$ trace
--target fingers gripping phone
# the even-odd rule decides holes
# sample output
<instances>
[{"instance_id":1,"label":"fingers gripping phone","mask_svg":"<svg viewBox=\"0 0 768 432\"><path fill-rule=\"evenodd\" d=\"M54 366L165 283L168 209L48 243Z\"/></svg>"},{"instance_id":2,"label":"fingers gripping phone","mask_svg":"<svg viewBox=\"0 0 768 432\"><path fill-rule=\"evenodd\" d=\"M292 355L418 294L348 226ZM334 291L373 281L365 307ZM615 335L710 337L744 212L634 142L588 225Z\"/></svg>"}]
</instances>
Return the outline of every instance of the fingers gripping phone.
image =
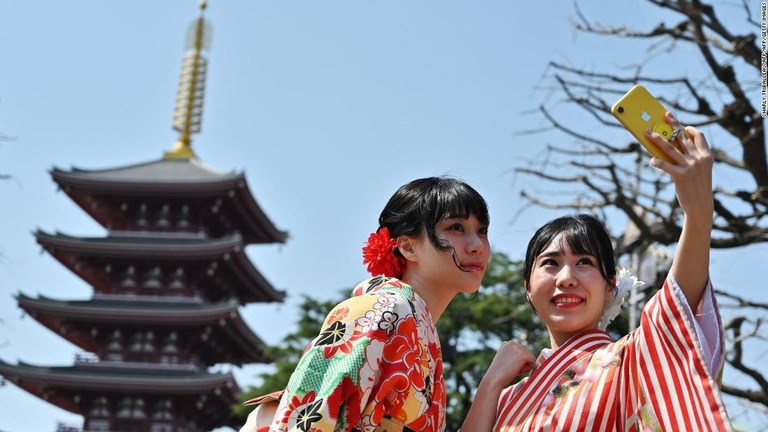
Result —
<instances>
[{"instance_id":1,"label":"fingers gripping phone","mask_svg":"<svg viewBox=\"0 0 768 432\"><path fill-rule=\"evenodd\" d=\"M643 85L635 85L613 105L611 112L619 121L654 157L674 164L675 162L654 143L645 136L645 131L649 129L659 134L670 142L675 147L682 151L676 140L669 141L674 129L665 121L665 114L667 110Z\"/></svg>"}]
</instances>

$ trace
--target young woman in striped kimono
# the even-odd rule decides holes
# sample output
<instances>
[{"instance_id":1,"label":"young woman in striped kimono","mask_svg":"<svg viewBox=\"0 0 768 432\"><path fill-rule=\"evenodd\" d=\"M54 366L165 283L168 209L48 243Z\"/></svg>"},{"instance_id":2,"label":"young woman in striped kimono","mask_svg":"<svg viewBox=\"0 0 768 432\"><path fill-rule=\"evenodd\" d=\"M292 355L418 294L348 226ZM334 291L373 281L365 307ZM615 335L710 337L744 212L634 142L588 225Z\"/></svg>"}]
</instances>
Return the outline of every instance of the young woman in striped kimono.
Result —
<instances>
[{"instance_id":1,"label":"young woman in striped kimono","mask_svg":"<svg viewBox=\"0 0 768 432\"><path fill-rule=\"evenodd\" d=\"M653 158L651 165L669 174L674 182L679 203L684 213L682 230L670 271L663 287L643 308L640 326L618 341L612 341L604 330L618 312L624 292L638 280L617 272L612 244L605 227L596 218L586 215L566 216L549 222L537 231L528 246L523 276L529 302L549 331L552 346L534 358L524 346L510 341L503 344L479 385L473 405L462 428L463 432L554 431L727 431L731 429L715 380L723 364L723 330L708 272L711 228L713 223L712 157L704 135L694 127L686 127L677 137L682 153L657 134L648 132L649 137L674 160L675 165ZM514 385L507 387L517 376L532 370L531 375ZM676 129L681 127L672 114L667 112L667 120Z\"/></svg>"}]
</instances>

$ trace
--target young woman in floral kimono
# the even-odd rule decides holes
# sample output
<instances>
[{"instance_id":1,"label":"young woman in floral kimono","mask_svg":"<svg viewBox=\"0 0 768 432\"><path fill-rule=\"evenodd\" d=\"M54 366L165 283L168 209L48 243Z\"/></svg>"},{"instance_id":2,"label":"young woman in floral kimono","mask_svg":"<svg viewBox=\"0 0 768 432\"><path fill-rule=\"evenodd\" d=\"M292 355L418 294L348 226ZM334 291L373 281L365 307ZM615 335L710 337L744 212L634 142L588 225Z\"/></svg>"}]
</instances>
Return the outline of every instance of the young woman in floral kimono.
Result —
<instances>
[{"instance_id":1,"label":"young woman in floral kimono","mask_svg":"<svg viewBox=\"0 0 768 432\"><path fill-rule=\"evenodd\" d=\"M446 177L434 177L416 180L403 186L393 195L380 215L378 228L369 238L363 250L364 262L374 277L362 282L354 289L353 297L337 305L328 315L319 334L305 350L283 394L257 398L250 402L257 403L280 399L276 410L265 413L262 407L252 413L241 432L261 431L258 419L260 415L270 421L264 431L358 431L362 432L441 431L445 429L446 400L440 342L434 325L456 293L472 293L478 290L490 257L490 248L487 236L489 217L486 202L473 188L461 181Z\"/></svg>"},{"instance_id":2,"label":"young woman in floral kimono","mask_svg":"<svg viewBox=\"0 0 768 432\"><path fill-rule=\"evenodd\" d=\"M674 182L679 203L684 213L682 230L671 269L663 287L642 309L640 327L614 343L605 331L608 322L617 315L624 295L638 279L617 271L611 240L604 226L595 218L587 215L567 216L551 221L538 230L528 245L523 277L529 301L550 334L551 348L544 350L536 360L524 346L511 341L503 344L481 382L471 409L462 428L463 432L510 431L720 431L732 430L715 383L723 361L723 330L708 272L711 228L713 224L712 157L704 135L693 127L682 128L672 114L667 113L667 120L678 132L677 139L683 151L679 151L657 134L648 132L648 136L676 162L672 164L653 158L651 165L669 174ZM531 375L514 385L505 388L516 376L532 370Z\"/></svg>"}]
</instances>

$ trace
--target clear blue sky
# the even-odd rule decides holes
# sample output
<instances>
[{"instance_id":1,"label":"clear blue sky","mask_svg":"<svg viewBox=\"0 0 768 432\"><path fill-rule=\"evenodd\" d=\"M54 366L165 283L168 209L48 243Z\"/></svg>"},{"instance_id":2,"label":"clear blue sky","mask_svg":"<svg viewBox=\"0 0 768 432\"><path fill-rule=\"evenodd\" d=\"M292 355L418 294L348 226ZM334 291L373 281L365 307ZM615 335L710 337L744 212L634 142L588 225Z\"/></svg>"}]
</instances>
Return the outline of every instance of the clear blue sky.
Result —
<instances>
[{"instance_id":1,"label":"clear blue sky","mask_svg":"<svg viewBox=\"0 0 768 432\"><path fill-rule=\"evenodd\" d=\"M513 222L520 188L531 187L509 172L525 158L537 156L545 144L571 139L554 134L517 136L518 131L544 126L544 120L532 111L543 101L553 105L553 97L539 87L551 83L547 62L553 60L601 70L642 59L645 45L591 37L573 32L568 18L575 15L570 2L455 1L327 2L210 0L206 15L213 26L202 133L194 137L193 147L204 164L219 171L245 171L253 194L278 227L291 233L286 245L251 246L247 252L269 282L290 294L285 305L250 305L241 311L256 332L269 343L276 343L292 328L300 293L328 299L367 276L361 263L360 246L377 224L378 213L397 186L417 177L449 173L471 182L487 199L491 208L491 246L519 259L534 228L557 214L531 208ZM0 0L0 131L16 140L0 143L0 173L12 174L13 180L0 183L3 211L0 235L0 359L42 365L71 365L78 349L28 317L22 317L12 296L20 292L63 299L87 299L93 291L35 244L32 232L39 229L81 236L103 236L106 232L63 194L58 192L47 171L53 167L103 169L158 159L176 140L171 121L187 25L198 16L196 0L74 1ZM46 403L9 384L0 389L0 432L54 431L57 420L80 425L81 418ZM749 271L768 262L768 248L759 246L747 252L714 254L714 282L766 302L766 294L752 287ZM649 25L661 20L642 0L583 5L584 12L606 23ZM242 388L254 383L258 367L234 370ZM608 140L628 141L629 135L613 129L596 132Z\"/></svg>"}]
</instances>

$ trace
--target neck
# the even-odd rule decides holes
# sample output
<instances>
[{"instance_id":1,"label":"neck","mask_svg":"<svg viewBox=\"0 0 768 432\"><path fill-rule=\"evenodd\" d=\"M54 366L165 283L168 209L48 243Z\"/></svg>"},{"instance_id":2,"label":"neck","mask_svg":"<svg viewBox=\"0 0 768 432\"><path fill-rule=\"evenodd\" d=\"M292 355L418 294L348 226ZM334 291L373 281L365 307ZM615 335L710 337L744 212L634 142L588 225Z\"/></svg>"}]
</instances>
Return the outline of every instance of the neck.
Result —
<instances>
[{"instance_id":1,"label":"neck","mask_svg":"<svg viewBox=\"0 0 768 432\"><path fill-rule=\"evenodd\" d=\"M572 335L570 333L566 335L562 333L556 334L550 331L550 346L552 350L556 350L560 346L566 342Z\"/></svg>"},{"instance_id":2,"label":"neck","mask_svg":"<svg viewBox=\"0 0 768 432\"><path fill-rule=\"evenodd\" d=\"M597 325L583 329L573 332L559 332L553 331L548 329L550 337L551 349L555 350L564 344L570 339L584 332L592 330L597 330Z\"/></svg>"},{"instance_id":3,"label":"neck","mask_svg":"<svg viewBox=\"0 0 768 432\"><path fill-rule=\"evenodd\" d=\"M403 275L402 280L414 289L414 291L423 299L432 318L433 324L436 324L442 314L445 310L452 299L453 295L442 292L437 288L431 287L414 275L408 275L407 273Z\"/></svg>"}]
</instances>

